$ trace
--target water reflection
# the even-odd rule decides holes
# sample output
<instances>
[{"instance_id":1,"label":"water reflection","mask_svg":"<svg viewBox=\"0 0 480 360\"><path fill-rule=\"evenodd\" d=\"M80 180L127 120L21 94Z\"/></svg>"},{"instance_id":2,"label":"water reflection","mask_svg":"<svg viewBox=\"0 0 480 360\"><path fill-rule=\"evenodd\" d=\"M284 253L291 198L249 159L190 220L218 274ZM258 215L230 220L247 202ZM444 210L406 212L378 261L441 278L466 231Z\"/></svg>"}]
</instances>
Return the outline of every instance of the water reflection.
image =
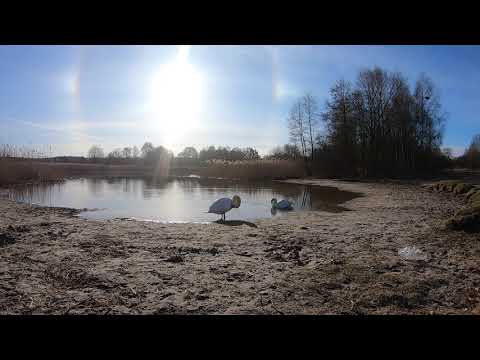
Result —
<instances>
[{"instance_id":1,"label":"water reflection","mask_svg":"<svg viewBox=\"0 0 480 360\"><path fill-rule=\"evenodd\" d=\"M234 209L227 214L227 219L244 221L275 216L285 216L285 212L272 210L270 200L275 197L279 200L286 199L292 202L295 211L318 210L337 212L345 210L340 204L359 195L334 188L275 182L241 182L233 180L197 178L120 178L111 177L68 180L62 183L29 185L11 190L9 197L13 200L50 206L106 209L99 211L81 213L82 216L101 219L117 217L128 217L164 221L214 221L218 219L217 215L207 214L207 209L213 201L221 197L231 197L236 194L242 198L242 206L238 209Z\"/></svg>"},{"instance_id":2,"label":"water reflection","mask_svg":"<svg viewBox=\"0 0 480 360\"><path fill-rule=\"evenodd\" d=\"M32 184L21 187L17 187L10 189L9 194L9 198L16 201L34 204L39 204L49 206L53 206L55 200L62 191L62 187L63 183L53 183L49 184L45 183L40 183L38 184Z\"/></svg>"},{"instance_id":3,"label":"water reflection","mask_svg":"<svg viewBox=\"0 0 480 360\"><path fill-rule=\"evenodd\" d=\"M91 178L93 179L88 179L88 181L86 183L91 193L96 196L100 196L102 194L104 187L105 181L101 179L95 178Z\"/></svg>"}]
</instances>

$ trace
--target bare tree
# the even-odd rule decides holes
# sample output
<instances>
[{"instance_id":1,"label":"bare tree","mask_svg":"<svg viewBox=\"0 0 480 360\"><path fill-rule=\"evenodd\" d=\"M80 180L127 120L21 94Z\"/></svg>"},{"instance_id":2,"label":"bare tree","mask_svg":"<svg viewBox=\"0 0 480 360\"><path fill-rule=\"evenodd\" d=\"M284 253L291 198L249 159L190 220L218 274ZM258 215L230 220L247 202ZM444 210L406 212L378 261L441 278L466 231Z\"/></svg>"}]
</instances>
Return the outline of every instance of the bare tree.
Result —
<instances>
[{"instance_id":1,"label":"bare tree","mask_svg":"<svg viewBox=\"0 0 480 360\"><path fill-rule=\"evenodd\" d=\"M129 158L131 157L133 150L132 148L128 147L124 147L122 151L123 155L123 157L128 159Z\"/></svg>"},{"instance_id":2,"label":"bare tree","mask_svg":"<svg viewBox=\"0 0 480 360\"><path fill-rule=\"evenodd\" d=\"M291 109L287 120L288 124L290 139L292 143L298 146L305 160L307 159L307 143L306 139L307 135L307 126L304 115L303 108L301 100L297 100L293 105Z\"/></svg>"},{"instance_id":3,"label":"bare tree","mask_svg":"<svg viewBox=\"0 0 480 360\"><path fill-rule=\"evenodd\" d=\"M259 160L260 158L260 157L257 150L253 148L249 147L247 147L247 148L243 150L244 158L246 160Z\"/></svg>"},{"instance_id":4,"label":"bare tree","mask_svg":"<svg viewBox=\"0 0 480 360\"><path fill-rule=\"evenodd\" d=\"M185 147L183 151L178 154L177 157L182 158L194 159L198 159L199 154L198 154L197 150L193 147Z\"/></svg>"},{"instance_id":5,"label":"bare tree","mask_svg":"<svg viewBox=\"0 0 480 360\"><path fill-rule=\"evenodd\" d=\"M94 145L89 149L88 153L88 157L95 160L100 158L104 158L104 154L103 150L100 146Z\"/></svg>"},{"instance_id":6,"label":"bare tree","mask_svg":"<svg viewBox=\"0 0 480 360\"><path fill-rule=\"evenodd\" d=\"M306 127L306 137L305 141L308 145L310 153L310 160L313 161L314 153L314 146L315 144L314 139L316 136L316 130L318 123L319 112L318 111L318 105L316 100L311 93L307 93L302 97L301 102L305 119Z\"/></svg>"},{"instance_id":7,"label":"bare tree","mask_svg":"<svg viewBox=\"0 0 480 360\"><path fill-rule=\"evenodd\" d=\"M469 150L473 150L479 152L480 152L480 134L476 134L472 139L471 143L469 147Z\"/></svg>"},{"instance_id":8,"label":"bare tree","mask_svg":"<svg viewBox=\"0 0 480 360\"><path fill-rule=\"evenodd\" d=\"M139 157L140 153L140 152L137 146L134 146L132 152L133 158L135 158L135 159Z\"/></svg>"},{"instance_id":9,"label":"bare tree","mask_svg":"<svg viewBox=\"0 0 480 360\"><path fill-rule=\"evenodd\" d=\"M319 115L317 101L310 93L307 93L294 103L291 109L287 120L289 129L290 141L300 149L305 162L306 169L308 174L311 174L311 163L313 160L315 152L314 150L316 133Z\"/></svg>"},{"instance_id":10,"label":"bare tree","mask_svg":"<svg viewBox=\"0 0 480 360\"><path fill-rule=\"evenodd\" d=\"M441 113L439 97L431 79L423 75L418 80L413 91L410 91L407 80L399 73L392 73L376 67L359 72L355 87L342 80L335 83L331 90L323 116L326 126L326 136L320 147L325 155L329 153L328 157L322 155L322 159L329 161L336 172L350 175L356 173L375 177L418 172L429 172L439 166L443 166L448 163L441 151L442 138L445 115Z\"/></svg>"},{"instance_id":11,"label":"bare tree","mask_svg":"<svg viewBox=\"0 0 480 360\"><path fill-rule=\"evenodd\" d=\"M454 158L453 151L453 149L449 147L447 147L442 149L442 153L449 159L450 159L450 160Z\"/></svg>"},{"instance_id":12,"label":"bare tree","mask_svg":"<svg viewBox=\"0 0 480 360\"><path fill-rule=\"evenodd\" d=\"M175 160L175 164L182 166L194 166L198 165L199 155L198 151L193 147L185 147L183 151L178 154Z\"/></svg>"},{"instance_id":13,"label":"bare tree","mask_svg":"<svg viewBox=\"0 0 480 360\"><path fill-rule=\"evenodd\" d=\"M122 158L123 154L122 153L122 149L118 148L116 149L115 149L108 154L108 158L115 159L117 159Z\"/></svg>"},{"instance_id":14,"label":"bare tree","mask_svg":"<svg viewBox=\"0 0 480 360\"><path fill-rule=\"evenodd\" d=\"M149 153L153 152L155 148L151 142L145 142L141 149L142 157L145 158L147 157Z\"/></svg>"},{"instance_id":15,"label":"bare tree","mask_svg":"<svg viewBox=\"0 0 480 360\"><path fill-rule=\"evenodd\" d=\"M326 111L322 114L323 120L326 124L327 132L327 139L322 140L329 142L333 148L337 170L344 175L351 175L355 170L355 164L357 156L357 125L354 110L354 100L350 83L344 80L338 80L330 90L330 98L325 105Z\"/></svg>"},{"instance_id":16,"label":"bare tree","mask_svg":"<svg viewBox=\"0 0 480 360\"><path fill-rule=\"evenodd\" d=\"M269 154L265 156L265 159L288 160L297 160L302 158L300 151L296 145L286 144L282 147L283 146L278 146L272 149Z\"/></svg>"},{"instance_id":17,"label":"bare tree","mask_svg":"<svg viewBox=\"0 0 480 360\"><path fill-rule=\"evenodd\" d=\"M473 137L471 142L470 145L465 152L464 156L463 156L467 162L469 167L472 169L480 167L480 134L478 134Z\"/></svg>"}]
</instances>

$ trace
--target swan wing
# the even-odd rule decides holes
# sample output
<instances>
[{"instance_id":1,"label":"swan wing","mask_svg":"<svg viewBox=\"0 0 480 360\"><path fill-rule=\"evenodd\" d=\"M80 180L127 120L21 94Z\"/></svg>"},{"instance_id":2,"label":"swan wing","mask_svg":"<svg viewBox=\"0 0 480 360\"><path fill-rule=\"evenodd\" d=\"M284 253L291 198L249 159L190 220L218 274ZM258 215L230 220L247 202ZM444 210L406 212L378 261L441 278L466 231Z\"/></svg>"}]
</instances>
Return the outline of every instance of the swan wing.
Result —
<instances>
[{"instance_id":1,"label":"swan wing","mask_svg":"<svg viewBox=\"0 0 480 360\"><path fill-rule=\"evenodd\" d=\"M216 200L210 207L208 212L211 213L219 214L223 214L228 211L231 210L233 203L232 205L232 200L229 198L223 198Z\"/></svg>"}]
</instances>

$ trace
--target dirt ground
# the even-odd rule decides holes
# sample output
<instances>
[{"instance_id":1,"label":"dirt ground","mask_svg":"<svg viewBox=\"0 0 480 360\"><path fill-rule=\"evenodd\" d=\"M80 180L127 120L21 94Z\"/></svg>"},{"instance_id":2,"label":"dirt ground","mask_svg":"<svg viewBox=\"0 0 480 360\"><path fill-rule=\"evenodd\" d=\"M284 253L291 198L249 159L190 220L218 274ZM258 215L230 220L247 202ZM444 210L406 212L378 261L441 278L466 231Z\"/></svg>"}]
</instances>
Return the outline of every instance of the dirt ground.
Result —
<instances>
[{"instance_id":1,"label":"dirt ground","mask_svg":"<svg viewBox=\"0 0 480 360\"><path fill-rule=\"evenodd\" d=\"M261 220L251 223L230 221L225 224L165 224L119 220L102 221L86 220L74 216L75 210L36 207L0 199L0 314L480 314L480 235L443 229L443 221L465 204L451 194L431 193L418 185L350 182L319 180L305 180L300 182L331 186L365 194L343 204L349 211L334 213L317 211L296 213L270 220ZM428 261L402 260L397 250L413 244L428 254Z\"/></svg>"}]
</instances>

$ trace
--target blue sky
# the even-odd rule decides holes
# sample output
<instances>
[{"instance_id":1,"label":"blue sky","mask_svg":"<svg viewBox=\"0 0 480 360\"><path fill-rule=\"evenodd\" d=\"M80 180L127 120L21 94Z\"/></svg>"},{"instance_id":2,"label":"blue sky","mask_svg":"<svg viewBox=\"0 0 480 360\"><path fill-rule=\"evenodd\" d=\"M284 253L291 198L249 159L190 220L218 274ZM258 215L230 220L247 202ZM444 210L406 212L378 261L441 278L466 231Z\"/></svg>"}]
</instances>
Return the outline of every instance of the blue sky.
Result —
<instances>
[{"instance_id":1,"label":"blue sky","mask_svg":"<svg viewBox=\"0 0 480 360\"><path fill-rule=\"evenodd\" d=\"M392 71L400 71L413 83L422 71L430 76L439 88L443 109L448 115L443 146L452 147L458 155L467 146L473 134L480 133L480 120L477 115L480 104L480 46L351 46L0 46L0 143L35 146L41 148L51 144L56 154L85 155L91 144L101 144L107 152L117 147L140 145L147 141L168 147L177 153L190 144L198 148L209 145L252 146L266 154L273 146L288 142L286 118L290 106L297 97L308 91L314 94L322 107L333 83L340 78L354 80L358 70L377 65Z\"/></svg>"}]
</instances>

